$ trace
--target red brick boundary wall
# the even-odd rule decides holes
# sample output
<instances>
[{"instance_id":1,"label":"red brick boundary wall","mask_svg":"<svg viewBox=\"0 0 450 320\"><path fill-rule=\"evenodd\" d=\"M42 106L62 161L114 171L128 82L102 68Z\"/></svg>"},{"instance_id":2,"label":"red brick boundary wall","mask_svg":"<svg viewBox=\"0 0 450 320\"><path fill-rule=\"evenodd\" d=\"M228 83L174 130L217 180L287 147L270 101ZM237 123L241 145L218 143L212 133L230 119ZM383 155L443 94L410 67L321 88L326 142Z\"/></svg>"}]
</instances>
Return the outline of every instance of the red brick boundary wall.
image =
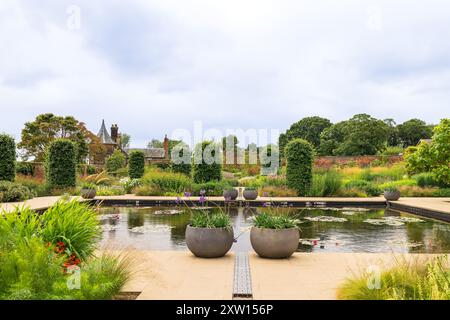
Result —
<instances>
[{"instance_id":1,"label":"red brick boundary wall","mask_svg":"<svg viewBox=\"0 0 450 320\"><path fill-rule=\"evenodd\" d=\"M316 157L314 162L314 166L320 168L329 168L335 166L349 166L366 167L371 165L375 161L377 161L391 165L392 164L403 161L403 156L399 155L394 156L322 156Z\"/></svg>"}]
</instances>

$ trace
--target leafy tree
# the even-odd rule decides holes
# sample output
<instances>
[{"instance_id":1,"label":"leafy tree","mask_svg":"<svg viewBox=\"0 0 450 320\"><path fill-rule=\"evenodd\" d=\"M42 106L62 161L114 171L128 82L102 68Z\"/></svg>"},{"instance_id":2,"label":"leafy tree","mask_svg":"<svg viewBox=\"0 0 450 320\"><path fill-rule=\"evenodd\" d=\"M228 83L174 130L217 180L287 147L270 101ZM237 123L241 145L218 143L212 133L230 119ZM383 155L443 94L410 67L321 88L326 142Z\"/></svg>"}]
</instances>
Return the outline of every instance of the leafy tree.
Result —
<instances>
[{"instance_id":1,"label":"leafy tree","mask_svg":"<svg viewBox=\"0 0 450 320\"><path fill-rule=\"evenodd\" d=\"M213 142L209 141L204 141L204 142L197 144L194 151L194 183L204 183L212 181L220 181L222 178L222 166L221 147Z\"/></svg>"},{"instance_id":2,"label":"leafy tree","mask_svg":"<svg viewBox=\"0 0 450 320\"><path fill-rule=\"evenodd\" d=\"M147 147L151 149L152 148L163 148L163 142L156 139L152 139L148 144Z\"/></svg>"},{"instance_id":3,"label":"leafy tree","mask_svg":"<svg viewBox=\"0 0 450 320\"><path fill-rule=\"evenodd\" d=\"M318 152L321 155L337 155L337 150L340 145L344 140L345 135L344 130L347 124L347 121L342 121L331 126L331 127L327 128L321 133L320 137L321 141Z\"/></svg>"},{"instance_id":4,"label":"leafy tree","mask_svg":"<svg viewBox=\"0 0 450 320\"><path fill-rule=\"evenodd\" d=\"M0 134L0 181L4 180L9 181L14 181L16 172L16 147L15 143L14 138L8 135L4 134Z\"/></svg>"},{"instance_id":5,"label":"leafy tree","mask_svg":"<svg viewBox=\"0 0 450 320\"><path fill-rule=\"evenodd\" d=\"M432 142L428 143L423 142L417 147L409 147L405 153L406 166L409 174L412 174L424 172L431 172L437 182L444 186L450 186L450 119L442 119L439 125L435 127L433 131Z\"/></svg>"},{"instance_id":6,"label":"leafy tree","mask_svg":"<svg viewBox=\"0 0 450 320\"><path fill-rule=\"evenodd\" d=\"M113 173L119 170L120 169L125 167L126 163L126 159L124 154L119 150L115 150L112 155L107 158L106 163L106 169L108 173Z\"/></svg>"},{"instance_id":7,"label":"leafy tree","mask_svg":"<svg viewBox=\"0 0 450 320\"><path fill-rule=\"evenodd\" d=\"M143 152L141 151L133 151L129 156L129 166L128 164L129 177L132 179L140 179L144 175L145 167L145 156Z\"/></svg>"},{"instance_id":8,"label":"leafy tree","mask_svg":"<svg viewBox=\"0 0 450 320\"><path fill-rule=\"evenodd\" d=\"M389 118L382 121L387 125L387 128L388 132L387 145L390 146L394 147L399 146L401 142L399 136L399 131L396 123L393 119Z\"/></svg>"},{"instance_id":9,"label":"leafy tree","mask_svg":"<svg viewBox=\"0 0 450 320\"><path fill-rule=\"evenodd\" d=\"M431 138L432 134L432 129L423 121L419 119L412 119L407 121L402 124L398 125L398 132L399 138L404 147L413 146L417 145L420 139L427 139Z\"/></svg>"},{"instance_id":10,"label":"leafy tree","mask_svg":"<svg viewBox=\"0 0 450 320\"><path fill-rule=\"evenodd\" d=\"M312 169L314 154L314 150L311 144L305 140L301 139L294 139L287 144L285 152L287 161L286 174L286 183L289 188L296 190L299 196L303 196L307 194L310 189L312 181Z\"/></svg>"},{"instance_id":11,"label":"leafy tree","mask_svg":"<svg viewBox=\"0 0 450 320\"><path fill-rule=\"evenodd\" d=\"M67 139L57 139L52 141L48 147L46 154L45 165L48 185L52 188L56 187L59 188L75 187L76 183L76 168L77 160L76 162L77 148L75 142Z\"/></svg>"},{"instance_id":12,"label":"leafy tree","mask_svg":"<svg viewBox=\"0 0 450 320\"><path fill-rule=\"evenodd\" d=\"M36 161L43 161L45 156L45 151L51 142L61 138L70 140L76 143L77 147L77 160L80 162L85 159L89 152L85 134L84 133L84 124L78 121L72 116L61 117L50 113L38 115L34 121L25 123L24 129L22 130L21 141L18 145L18 147L24 149L24 158L34 157Z\"/></svg>"},{"instance_id":13,"label":"leafy tree","mask_svg":"<svg viewBox=\"0 0 450 320\"><path fill-rule=\"evenodd\" d=\"M120 147L123 149L125 149L129 147L131 139L131 136L125 133L121 133L120 138Z\"/></svg>"},{"instance_id":14,"label":"leafy tree","mask_svg":"<svg viewBox=\"0 0 450 320\"><path fill-rule=\"evenodd\" d=\"M303 139L311 143L315 148L319 147L320 143L320 136L323 131L327 128L331 127L332 123L327 119L316 116L304 118L297 122L291 125L291 127L286 131L287 140L290 141L294 139L299 138Z\"/></svg>"}]
</instances>

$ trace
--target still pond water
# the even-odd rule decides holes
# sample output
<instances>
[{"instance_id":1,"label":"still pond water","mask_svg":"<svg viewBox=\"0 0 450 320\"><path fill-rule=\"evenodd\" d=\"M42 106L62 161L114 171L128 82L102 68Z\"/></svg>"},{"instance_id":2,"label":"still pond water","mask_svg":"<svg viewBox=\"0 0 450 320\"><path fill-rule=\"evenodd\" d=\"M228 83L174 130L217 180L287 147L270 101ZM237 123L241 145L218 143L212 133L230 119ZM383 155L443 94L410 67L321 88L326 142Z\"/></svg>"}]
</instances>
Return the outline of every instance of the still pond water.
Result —
<instances>
[{"instance_id":1,"label":"still pond water","mask_svg":"<svg viewBox=\"0 0 450 320\"><path fill-rule=\"evenodd\" d=\"M407 214L400 214L387 210L370 210L361 208L323 209L285 208L276 211L288 214L300 220L301 236L298 251L303 252L376 252L445 253L450 252L450 224L430 220ZM103 243L118 248L133 247L137 249L156 250L186 250L185 230L190 218L190 209L156 207L150 208L126 207L105 207L100 209L100 218L103 229ZM235 236L239 239L233 246L232 251L244 251L251 250L250 237L250 231L253 215L268 209L262 208L229 208L229 213L232 220Z\"/></svg>"}]
</instances>

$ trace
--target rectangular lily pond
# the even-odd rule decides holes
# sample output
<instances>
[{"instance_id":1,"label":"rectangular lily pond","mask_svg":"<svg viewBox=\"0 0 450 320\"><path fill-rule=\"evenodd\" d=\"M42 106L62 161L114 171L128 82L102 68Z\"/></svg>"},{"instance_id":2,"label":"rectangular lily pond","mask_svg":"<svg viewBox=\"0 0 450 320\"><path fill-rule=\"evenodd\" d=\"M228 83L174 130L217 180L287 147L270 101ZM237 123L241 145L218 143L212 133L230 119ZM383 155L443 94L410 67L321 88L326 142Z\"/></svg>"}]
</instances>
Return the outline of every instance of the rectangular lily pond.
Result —
<instances>
[{"instance_id":1,"label":"rectangular lily pond","mask_svg":"<svg viewBox=\"0 0 450 320\"><path fill-rule=\"evenodd\" d=\"M409 253L445 253L450 252L450 224L385 209L341 208L318 209L314 208L279 208L276 212L288 214L300 220L301 237L298 252L386 252ZM103 243L118 248L134 248L144 250L187 250L185 239L185 231L193 209L174 207L101 207L99 216L103 229ZM246 251L251 250L250 237L250 231L253 216L268 208L230 208L226 210L232 218L234 233L238 240L233 246L232 251ZM209 211L220 210L216 208L201 208Z\"/></svg>"}]
</instances>

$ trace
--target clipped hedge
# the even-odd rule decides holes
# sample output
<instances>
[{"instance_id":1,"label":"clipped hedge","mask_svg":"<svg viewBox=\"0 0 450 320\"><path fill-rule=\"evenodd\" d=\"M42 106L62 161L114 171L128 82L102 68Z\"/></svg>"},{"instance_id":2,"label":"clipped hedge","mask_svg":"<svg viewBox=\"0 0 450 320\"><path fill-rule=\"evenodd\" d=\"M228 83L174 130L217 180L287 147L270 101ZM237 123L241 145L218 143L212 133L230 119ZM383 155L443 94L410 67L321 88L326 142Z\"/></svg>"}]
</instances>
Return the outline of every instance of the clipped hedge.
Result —
<instances>
[{"instance_id":1,"label":"clipped hedge","mask_svg":"<svg viewBox=\"0 0 450 320\"><path fill-rule=\"evenodd\" d=\"M172 149L171 156L171 168L172 172L186 174L184 175L191 176L192 168L192 153L189 149L188 147L184 146L180 147L176 147Z\"/></svg>"},{"instance_id":2,"label":"clipped hedge","mask_svg":"<svg viewBox=\"0 0 450 320\"><path fill-rule=\"evenodd\" d=\"M288 143L285 149L285 153L287 162L286 173L286 181L289 188L296 190L299 196L305 196L309 191L311 186L313 174L312 175L312 170L314 154L312 145L304 139L295 139Z\"/></svg>"},{"instance_id":3,"label":"clipped hedge","mask_svg":"<svg viewBox=\"0 0 450 320\"><path fill-rule=\"evenodd\" d=\"M107 158L106 163L106 169L108 173L114 173L122 168L124 168L126 164L126 159L123 153L119 150L115 150L112 155Z\"/></svg>"},{"instance_id":4,"label":"clipped hedge","mask_svg":"<svg viewBox=\"0 0 450 320\"><path fill-rule=\"evenodd\" d=\"M145 168L145 156L143 152L141 151L134 151L130 153L129 158L128 170L129 176L132 179L139 179L143 177Z\"/></svg>"},{"instance_id":5,"label":"clipped hedge","mask_svg":"<svg viewBox=\"0 0 450 320\"><path fill-rule=\"evenodd\" d=\"M0 134L0 180L10 181L14 181L16 172L16 147L14 139L10 136L5 134Z\"/></svg>"},{"instance_id":6,"label":"clipped hedge","mask_svg":"<svg viewBox=\"0 0 450 320\"><path fill-rule=\"evenodd\" d=\"M52 142L47 149L46 158L46 170L47 182L50 188L68 188L76 186L77 149L76 144L70 140L64 139L59 139Z\"/></svg>"},{"instance_id":7,"label":"clipped hedge","mask_svg":"<svg viewBox=\"0 0 450 320\"><path fill-rule=\"evenodd\" d=\"M222 161L220 153L220 147L212 142L208 141L204 141L196 146L194 153L194 172L193 177L195 183L204 183L212 181L220 181L222 178ZM205 158L204 154L205 155L211 158Z\"/></svg>"}]
</instances>

